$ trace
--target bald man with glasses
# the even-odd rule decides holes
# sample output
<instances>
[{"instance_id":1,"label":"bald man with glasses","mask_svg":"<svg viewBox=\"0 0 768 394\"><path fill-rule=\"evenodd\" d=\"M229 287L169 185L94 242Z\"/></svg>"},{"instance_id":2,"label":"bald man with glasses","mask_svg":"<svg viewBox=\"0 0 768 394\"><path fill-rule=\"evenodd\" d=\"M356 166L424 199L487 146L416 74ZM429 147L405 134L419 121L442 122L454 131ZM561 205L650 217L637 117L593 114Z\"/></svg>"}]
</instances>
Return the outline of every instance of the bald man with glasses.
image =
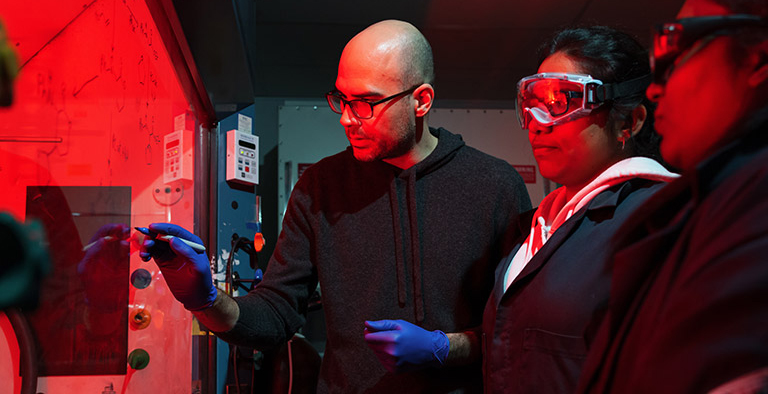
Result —
<instances>
[{"instance_id":1,"label":"bald man with glasses","mask_svg":"<svg viewBox=\"0 0 768 394\"><path fill-rule=\"evenodd\" d=\"M304 171L291 196L280 236L263 280L249 295L233 298L212 289L207 258L186 248L184 242L151 242L142 253L144 258L154 257L163 272L175 273L187 263L195 267L187 279L166 280L177 299L220 338L237 344L264 349L284 344L304 323L308 300L320 282L327 329L327 343L318 383L317 392L415 393L482 392L481 367L477 364L464 365L474 357L448 350L465 341L480 341L475 333L481 322L483 308L493 283L494 266L502 254L502 241L509 223L514 223L519 212L530 209L530 200L520 175L508 164L465 145L460 136L441 128L429 128L427 119L435 97L432 55L428 42L413 25L391 19L370 26L350 40L341 56L334 90L326 95L331 109L338 113L350 145L345 151L324 159ZM426 335L414 343L397 343L397 332L410 327L419 327ZM150 230L190 238L195 237L174 224L151 224ZM366 344L365 333L390 332L392 340ZM416 358L388 363L404 347ZM392 319L397 326L377 324L382 319Z\"/></svg>"}]
</instances>

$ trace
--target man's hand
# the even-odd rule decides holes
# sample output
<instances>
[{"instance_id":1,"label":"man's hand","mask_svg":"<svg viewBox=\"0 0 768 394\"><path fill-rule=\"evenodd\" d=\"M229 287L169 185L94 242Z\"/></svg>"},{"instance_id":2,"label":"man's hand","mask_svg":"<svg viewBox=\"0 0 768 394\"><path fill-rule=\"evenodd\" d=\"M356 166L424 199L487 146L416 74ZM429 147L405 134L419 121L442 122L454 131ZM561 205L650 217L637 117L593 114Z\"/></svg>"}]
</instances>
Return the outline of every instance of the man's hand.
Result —
<instances>
[{"instance_id":1,"label":"man's hand","mask_svg":"<svg viewBox=\"0 0 768 394\"><path fill-rule=\"evenodd\" d=\"M143 243L140 253L142 260L147 261L152 257L161 270L174 297L183 304L185 308L191 311L198 311L210 307L216 298L217 292L213 285L209 260L205 253L199 253L178 238L182 238L202 245L203 243L201 239L180 226L168 223L154 223L149 226L148 236ZM153 239L159 234L167 234L177 237L168 242Z\"/></svg>"},{"instance_id":2,"label":"man's hand","mask_svg":"<svg viewBox=\"0 0 768 394\"><path fill-rule=\"evenodd\" d=\"M365 321L365 339L368 345L375 353L385 368L391 372L400 372L411 371L432 366L439 366L444 364L449 351L449 341L445 333L439 330L431 332L413 324L402 320L382 320L378 321Z\"/></svg>"}]
</instances>

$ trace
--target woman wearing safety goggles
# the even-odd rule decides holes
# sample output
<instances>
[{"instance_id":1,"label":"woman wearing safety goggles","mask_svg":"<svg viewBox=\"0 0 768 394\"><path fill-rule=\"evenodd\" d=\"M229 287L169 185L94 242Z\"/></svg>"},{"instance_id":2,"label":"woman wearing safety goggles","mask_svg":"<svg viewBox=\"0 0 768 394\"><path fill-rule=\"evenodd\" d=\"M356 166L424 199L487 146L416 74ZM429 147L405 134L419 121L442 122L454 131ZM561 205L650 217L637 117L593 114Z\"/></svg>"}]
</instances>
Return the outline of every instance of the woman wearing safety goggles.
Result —
<instances>
[{"instance_id":1,"label":"woman wearing safety goggles","mask_svg":"<svg viewBox=\"0 0 768 394\"><path fill-rule=\"evenodd\" d=\"M521 79L518 85L517 112L522 127L528 130L529 139L542 176L562 185L546 197L538 208L521 216L522 226L530 226L530 232L515 242L511 253L500 265L495 289L486 307L484 319L486 383L490 392L557 393L574 391L588 347L602 318L610 290L609 249L611 237L629 214L667 181L677 176L650 157L658 157L658 139L652 129L652 108L643 94L651 79L647 52L630 36L605 26L561 31L543 47L544 57L537 74Z\"/></svg>"}]
</instances>

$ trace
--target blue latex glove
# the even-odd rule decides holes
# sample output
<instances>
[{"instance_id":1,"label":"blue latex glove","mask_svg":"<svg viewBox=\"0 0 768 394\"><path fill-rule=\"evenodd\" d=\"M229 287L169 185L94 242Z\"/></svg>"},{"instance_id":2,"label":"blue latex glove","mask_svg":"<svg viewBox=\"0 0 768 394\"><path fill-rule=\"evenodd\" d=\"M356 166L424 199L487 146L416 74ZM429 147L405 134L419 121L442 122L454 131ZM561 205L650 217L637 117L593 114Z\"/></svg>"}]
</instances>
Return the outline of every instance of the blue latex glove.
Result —
<instances>
[{"instance_id":1,"label":"blue latex glove","mask_svg":"<svg viewBox=\"0 0 768 394\"><path fill-rule=\"evenodd\" d=\"M411 371L431 366L439 366L444 363L449 351L449 341L445 333L439 330L428 331L411 323L401 320L365 321L366 328L364 335L367 344L375 353L385 368L391 372L400 372Z\"/></svg>"},{"instance_id":2,"label":"blue latex glove","mask_svg":"<svg viewBox=\"0 0 768 394\"><path fill-rule=\"evenodd\" d=\"M154 257L155 262L161 270L169 287L175 298L183 304L186 309L193 311L202 310L212 305L217 293L212 281L210 263L206 254L197 252L178 238L182 238L202 245L203 243L201 239L180 226L168 223L154 223L149 225L149 232L141 231L149 236L143 243L140 256L145 262ZM152 239L158 234L168 234L177 237L168 242Z\"/></svg>"}]
</instances>

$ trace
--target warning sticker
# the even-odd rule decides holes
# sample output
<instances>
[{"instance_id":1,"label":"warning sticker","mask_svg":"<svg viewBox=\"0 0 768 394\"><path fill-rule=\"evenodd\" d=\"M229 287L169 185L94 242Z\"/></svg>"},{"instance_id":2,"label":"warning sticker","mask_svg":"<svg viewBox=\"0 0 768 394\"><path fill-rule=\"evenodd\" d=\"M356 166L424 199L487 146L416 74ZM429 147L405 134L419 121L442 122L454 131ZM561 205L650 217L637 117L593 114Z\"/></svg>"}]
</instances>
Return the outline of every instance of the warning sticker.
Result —
<instances>
[{"instance_id":1,"label":"warning sticker","mask_svg":"<svg viewBox=\"0 0 768 394\"><path fill-rule=\"evenodd\" d=\"M536 165L513 165L513 166L521 176L525 183L536 183Z\"/></svg>"}]
</instances>

